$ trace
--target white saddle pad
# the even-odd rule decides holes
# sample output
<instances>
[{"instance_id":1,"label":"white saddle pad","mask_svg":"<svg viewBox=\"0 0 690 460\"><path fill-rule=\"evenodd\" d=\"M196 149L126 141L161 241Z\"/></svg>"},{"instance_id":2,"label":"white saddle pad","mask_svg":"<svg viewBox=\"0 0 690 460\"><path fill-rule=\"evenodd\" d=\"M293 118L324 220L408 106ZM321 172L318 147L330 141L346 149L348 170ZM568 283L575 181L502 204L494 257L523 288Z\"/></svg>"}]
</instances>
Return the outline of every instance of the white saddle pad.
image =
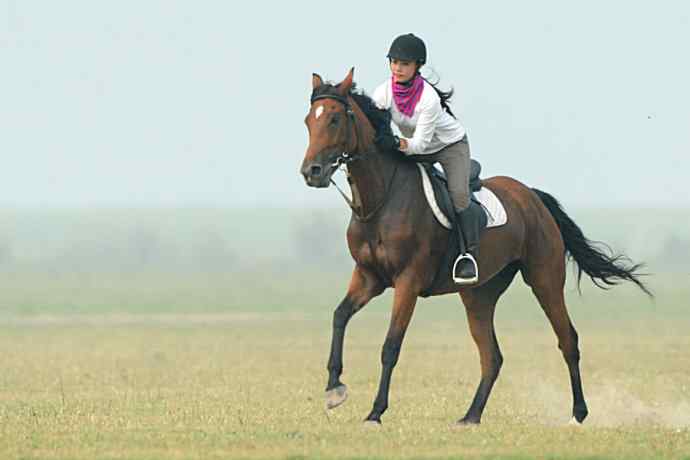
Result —
<instances>
[{"instance_id":1,"label":"white saddle pad","mask_svg":"<svg viewBox=\"0 0 690 460\"><path fill-rule=\"evenodd\" d=\"M507 215L504 206L495 194L491 190L483 186L480 190L474 193L475 198L480 202L487 216L487 228L501 226L507 222ZM452 225L449 219L441 210L436 200L431 182L426 170L421 164L417 164L421 174L423 187L426 198L438 222L447 229L451 229Z\"/></svg>"}]
</instances>

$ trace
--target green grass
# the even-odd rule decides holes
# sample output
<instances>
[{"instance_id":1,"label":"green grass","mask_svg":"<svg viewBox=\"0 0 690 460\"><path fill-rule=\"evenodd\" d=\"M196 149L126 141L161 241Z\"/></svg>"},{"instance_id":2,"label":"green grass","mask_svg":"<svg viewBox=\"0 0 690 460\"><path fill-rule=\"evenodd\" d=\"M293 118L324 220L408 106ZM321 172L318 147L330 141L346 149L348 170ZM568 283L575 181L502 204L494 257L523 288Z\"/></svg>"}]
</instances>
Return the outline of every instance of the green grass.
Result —
<instances>
[{"instance_id":1,"label":"green grass","mask_svg":"<svg viewBox=\"0 0 690 460\"><path fill-rule=\"evenodd\" d=\"M477 382L478 366L474 348L459 317L453 325L423 318L410 333L394 378L389 409L380 432L369 432L360 425L372 402L379 372L378 356L386 317L373 313L354 321L348 335L345 379L352 393L346 404L327 415L322 404L328 331L323 321L285 319L280 315L259 320L226 319L206 326L150 322L118 326L100 325L83 326L57 325L4 327L0 344L5 358L0 390L1 458L255 458L301 456L326 458L523 457L679 458L690 451L690 405L687 349L690 343L687 335L672 334L660 339L639 334L612 340L604 330L584 331L583 374L591 415L584 427L567 426L571 401L566 372L550 332L538 326L500 334L506 363L480 427L453 431L448 425L464 413Z\"/></svg>"},{"instance_id":2,"label":"green grass","mask_svg":"<svg viewBox=\"0 0 690 460\"><path fill-rule=\"evenodd\" d=\"M583 383L591 414L583 427L569 427L571 397L566 369L545 316L519 276L500 302L495 323L505 362L480 426L457 431L448 427L467 410L479 378L478 357L457 295L419 301L393 380L390 405L381 431L366 431L360 423L371 407L380 372L380 351L389 319L391 291L374 300L351 321L346 338L344 380L350 387L350 400L330 414L324 411L323 400L332 311L345 293L351 266L344 239L347 216L342 203L333 209L309 210L140 209L84 210L0 210L0 458L51 459L292 458L690 458L690 273L687 268L690 246L688 210L567 210L588 235L651 265L649 282L657 297L652 302L632 286L620 286L609 292L597 290L585 279L581 297L570 280L566 290L569 311L581 338Z\"/></svg>"},{"instance_id":3,"label":"green grass","mask_svg":"<svg viewBox=\"0 0 690 460\"><path fill-rule=\"evenodd\" d=\"M585 285L581 298L571 285L567 290L570 311L581 338L583 384L591 415L582 427L569 426L571 399L567 373L554 336L538 305L519 279L500 303L495 323L505 362L480 426L456 431L448 426L465 413L478 382L479 363L457 295L423 300L418 305L393 378L390 405L381 431L364 430L361 421L371 408L380 372L380 349L388 323L390 294L375 300L353 319L346 334L344 382L350 387L350 400L329 414L323 408L331 313L347 285L347 275L298 273L283 280L257 277L256 273L222 276L139 274L115 276L89 275L35 278L27 274L4 279L0 299L4 313L0 319L0 458L90 459L95 458L159 459L184 458L690 458L690 308L690 289L684 277L656 277L651 281L658 295L654 303L627 285L606 293Z\"/></svg>"}]
</instances>

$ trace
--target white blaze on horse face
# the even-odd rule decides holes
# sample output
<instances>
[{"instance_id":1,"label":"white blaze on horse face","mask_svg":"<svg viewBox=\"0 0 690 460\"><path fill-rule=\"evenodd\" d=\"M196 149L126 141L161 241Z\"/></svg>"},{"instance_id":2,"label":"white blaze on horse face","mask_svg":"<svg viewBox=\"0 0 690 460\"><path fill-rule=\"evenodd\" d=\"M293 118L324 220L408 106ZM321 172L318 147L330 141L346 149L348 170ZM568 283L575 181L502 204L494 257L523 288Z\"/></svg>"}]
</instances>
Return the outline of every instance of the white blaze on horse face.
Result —
<instances>
[{"instance_id":1,"label":"white blaze on horse face","mask_svg":"<svg viewBox=\"0 0 690 460\"><path fill-rule=\"evenodd\" d=\"M316 108L314 116L315 116L315 119L318 119L322 114L324 110L324 106L322 105L320 105L320 106Z\"/></svg>"}]
</instances>

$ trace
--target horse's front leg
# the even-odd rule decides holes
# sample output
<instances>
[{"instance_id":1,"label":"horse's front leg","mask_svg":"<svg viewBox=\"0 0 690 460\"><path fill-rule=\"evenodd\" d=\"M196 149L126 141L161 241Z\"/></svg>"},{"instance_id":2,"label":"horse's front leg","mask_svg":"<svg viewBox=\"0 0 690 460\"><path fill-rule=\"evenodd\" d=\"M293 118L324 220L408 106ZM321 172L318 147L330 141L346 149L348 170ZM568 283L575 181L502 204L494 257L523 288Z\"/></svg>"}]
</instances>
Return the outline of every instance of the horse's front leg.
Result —
<instances>
[{"instance_id":1,"label":"horse's front leg","mask_svg":"<svg viewBox=\"0 0 690 460\"><path fill-rule=\"evenodd\" d=\"M330 353L328 364L329 377L326 389L326 409L332 409L343 403L347 398L347 388L340 380L343 367L342 358L345 329L351 317L373 298L383 292L384 288L382 284L376 276L358 265L354 270L347 294L335 311L333 317L333 329Z\"/></svg>"},{"instance_id":2,"label":"horse's front leg","mask_svg":"<svg viewBox=\"0 0 690 460\"><path fill-rule=\"evenodd\" d=\"M412 316L416 303L419 291L411 282L396 283L393 309L388 332L381 353L382 371L378 392L372 410L365 420L366 424L380 425L381 421L381 416L388 407L389 386L393 370L398 360L404 336Z\"/></svg>"}]
</instances>

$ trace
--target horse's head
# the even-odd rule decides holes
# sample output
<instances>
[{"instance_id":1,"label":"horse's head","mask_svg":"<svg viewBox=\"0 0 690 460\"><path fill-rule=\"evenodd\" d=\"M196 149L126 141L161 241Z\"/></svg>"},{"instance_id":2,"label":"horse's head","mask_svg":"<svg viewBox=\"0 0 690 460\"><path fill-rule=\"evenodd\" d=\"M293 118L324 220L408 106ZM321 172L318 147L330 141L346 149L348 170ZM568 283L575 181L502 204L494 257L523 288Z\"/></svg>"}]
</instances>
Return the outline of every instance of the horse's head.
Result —
<instances>
[{"instance_id":1,"label":"horse's head","mask_svg":"<svg viewBox=\"0 0 690 460\"><path fill-rule=\"evenodd\" d=\"M307 185L314 187L328 187L331 177L340 164L347 162L356 151L357 143L355 115L352 106L352 100L349 94L353 84L353 75L354 69L351 69L343 81L336 85L325 84L319 75L313 74L312 83L313 89L310 110L305 119L305 123L309 132L309 144L301 168L301 172L305 179Z\"/></svg>"}]
</instances>

